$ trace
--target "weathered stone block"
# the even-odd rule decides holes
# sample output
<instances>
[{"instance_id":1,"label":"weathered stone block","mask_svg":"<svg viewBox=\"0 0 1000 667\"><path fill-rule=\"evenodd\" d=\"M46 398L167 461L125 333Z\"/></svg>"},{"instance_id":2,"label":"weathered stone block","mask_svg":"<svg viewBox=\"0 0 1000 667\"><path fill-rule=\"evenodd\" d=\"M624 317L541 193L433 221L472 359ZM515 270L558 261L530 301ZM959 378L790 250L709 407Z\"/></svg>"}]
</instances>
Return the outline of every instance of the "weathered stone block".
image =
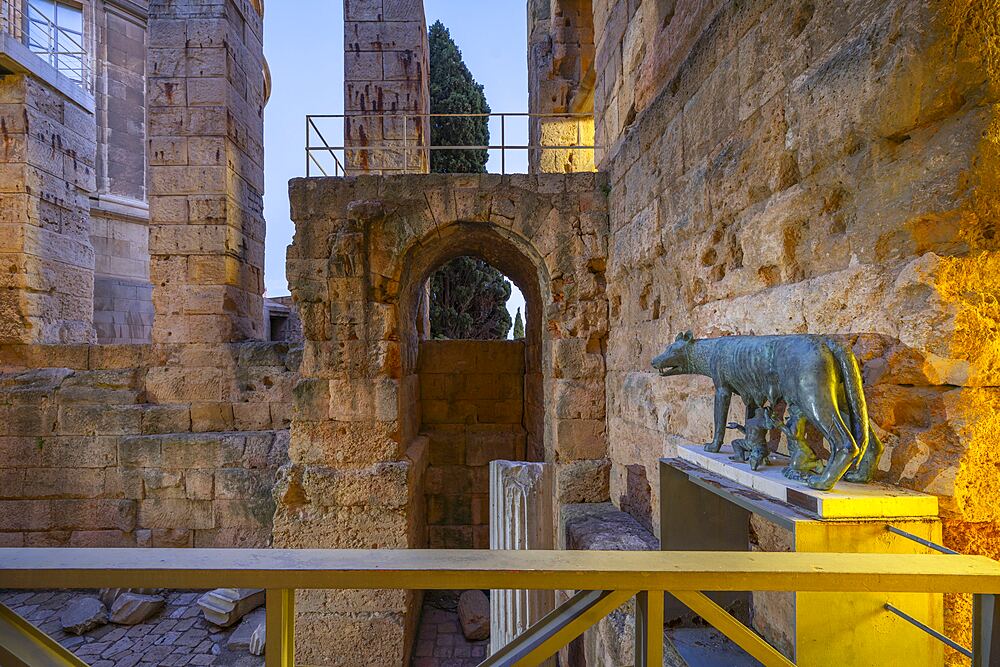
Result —
<instances>
[{"instance_id":1,"label":"weathered stone block","mask_svg":"<svg viewBox=\"0 0 1000 667\"><path fill-rule=\"evenodd\" d=\"M556 494L560 503L594 503L607 501L609 496L609 486L610 460L594 460L576 461L563 464L557 464L556 475Z\"/></svg>"},{"instance_id":2,"label":"weathered stone block","mask_svg":"<svg viewBox=\"0 0 1000 667\"><path fill-rule=\"evenodd\" d=\"M139 505L138 520L139 524L145 528L176 529L206 529L216 527L212 502L207 501L178 498L176 499L148 499L140 501Z\"/></svg>"}]
</instances>

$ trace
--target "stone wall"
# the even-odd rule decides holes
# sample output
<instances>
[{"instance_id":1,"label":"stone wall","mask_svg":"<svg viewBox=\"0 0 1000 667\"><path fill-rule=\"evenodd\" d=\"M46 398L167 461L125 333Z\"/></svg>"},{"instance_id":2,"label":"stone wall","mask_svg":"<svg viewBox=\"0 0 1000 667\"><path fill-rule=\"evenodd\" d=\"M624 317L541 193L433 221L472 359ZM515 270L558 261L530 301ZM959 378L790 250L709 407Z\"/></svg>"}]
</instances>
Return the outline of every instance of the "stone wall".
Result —
<instances>
[{"instance_id":1,"label":"stone wall","mask_svg":"<svg viewBox=\"0 0 1000 667\"><path fill-rule=\"evenodd\" d=\"M271 492L278 467L287 459L290 399L298 357L284 345L257 343L210 348L130 346L0 346L0 452L0 546L61 546L260 547L269 545L274 505Z\"/></svg>"},{"instance_id":2,"label":"stone wall","mask_svg":"<svg viewBox=\"0 0 1000 667\"><path fill-rule=\"evenodd\" d=\"M608 342L608 417L614 500L627 496L628 467L641 464L652 483L651 505L658 503L656 460L682 441L705 442L710 438L712 391L707 379L659 377L650 372L649 360L680 332L690 328L699 336L811 332L840 335L862 360L871 414L887 447L879 474L883 480L940 496L948 546L999 558L1000 513L992 499L1000 485L991 433L996 422L997 275L996 213L1000 84L996 38L987 27L996 15L995 3L918 0L814 2L674 2L594 0L598 79L595 107L600 123L598 142L609 147L600 164L609 172L612 239L607 278L612 326ZM951 600L947 633L968 643L969 607L966 600Z\"/></svg>"},{"instance_id":3,"label":"stone wall","mask_svg":"<svg viewBox=\"0 0 1000 667\"><path fill-rule=\"evenodd\" d=\"M489 548L489 463L494 460L525 460L526 432L524 426L525 345L520 341L427 340L420 343L418 366L420 397L421 433L428 438L428 465L425 488L427 506L428 548Z\"/></svg>"},{"instance_id":4,"label":"stone wall","mask_svg":"<svg viewBox=\"0 0 1000 667\"><path fill-rule=\"evenodd\" d=\"M345 63L344 80L345 146L360 148L345 151L345 165L348 174L428 173L430 165L429 151L418 149L430 143L429 118L418 116L430 113L428 32L422 0L344 0L344 33ZM403 114L418 114L408 118Z\"/></svg>"},{"instance_id":5,"label":"stone wall","mask_svg":"<svg viewBox=\"0 0 1000 667\"><path fill-rule=\"evenodd\" d=\"M115 211L91 209L91 241L95 249L94 325L97 342L101 344L142 344L151 341L154 312L152 300L152 286L149 281L148 221L137 216L125 214L116 206Z\"/></svg>"},{"instance_id":6,"label":"stone wall","mask_svg":"<svg viewBox=\"0 0 1000 667\"><path fill-rule=\"evenodd\" d=\"M595 66L595 39L592 0L528 0L528 37L529 111L535 114L567 114L562 117L536 117L529 121L529 144L537 146L594 146L595 136L594 118L583 116L594 112ZM529 151L529 172L534 173L568 173L594 170L594 152L590 150L550 149Z\"/></svg>"},{"instance_id":7,"label":"stone wall","mask_svg":"<svg viewBox=\"0 0 1000 667\"><path fill-rule=\"evenodd\" d=\"M93 340L94 251L90 239L89 197L95 188L95 132L92 106L81 105L84 94L68 97L57 88L29 74L10 74L0 78L0 133L4 137L0 154L0 199L3 209L0 233L0 343L87 343Z\"/></svg>"}]
</instances>

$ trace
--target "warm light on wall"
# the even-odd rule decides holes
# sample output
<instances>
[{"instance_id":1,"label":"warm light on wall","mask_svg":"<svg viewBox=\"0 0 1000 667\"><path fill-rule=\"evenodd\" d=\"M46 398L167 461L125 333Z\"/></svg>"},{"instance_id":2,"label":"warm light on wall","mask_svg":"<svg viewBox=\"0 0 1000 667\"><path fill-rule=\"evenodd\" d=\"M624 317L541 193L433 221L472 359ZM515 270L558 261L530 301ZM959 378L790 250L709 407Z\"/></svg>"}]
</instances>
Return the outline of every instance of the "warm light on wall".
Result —
<instances>
[{"instance_id":1,"label":"warm light on wall","mask_svg":"<svg viewBox=\"0 0 1000 667\"><path fill-rule=\"evenodd\" d=\"M595 131L594 118L590 117L555 118L545 119L540 122L540 145L558 147L541 151L540 168L541 173L558 173L591 172L596 171L594 152L594 148L560 148L568 146L579 146L594 147Z\"/></svg>"},{"instance_id":2,"label":"warm light on wall","mask_svg":"<svg viewBox=\"0 0 1000 667\"><path fill-rule=\"evenodd\" d=\"M954 482L954 497L959 516L945 520L945 539L962 553L982 554L1000 560L1000 508L995 501L1000 492L1000 449L996 445L1000 426L1000 395L995 388L1000 380L1000 104L993 104L989 121L970 169L956 189L970 193L958 211L961 221L960 235L969 249L968 254L942 258L934 277L939 296L956 310L950 356L969 363L968 379L959 399L960 434L963 446L960 464ZM946 17L951 31L952 47L958 52L978 54L992 88L1000 88L1000 0L953 0ZM948 596L947 633L966 645L970 642L972 606L970 596ZM948 664L968 664L958 653L949 652Z\"/></svg>"}]
</instances>

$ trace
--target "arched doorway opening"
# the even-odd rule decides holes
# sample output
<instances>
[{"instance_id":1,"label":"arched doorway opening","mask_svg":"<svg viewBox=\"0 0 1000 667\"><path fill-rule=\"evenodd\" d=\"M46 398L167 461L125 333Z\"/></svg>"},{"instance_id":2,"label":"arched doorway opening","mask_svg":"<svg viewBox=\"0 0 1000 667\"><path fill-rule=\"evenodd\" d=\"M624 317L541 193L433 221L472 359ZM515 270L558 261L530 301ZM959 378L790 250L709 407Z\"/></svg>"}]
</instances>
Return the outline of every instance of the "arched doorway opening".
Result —
<instances>
[{"instance_id":1,"label":"arched doorway opening","mask_svg":"<svg viewBox=\"0 0 1000 667\"><path fill-rule=\"evenodd\" d=\"M458 223L440 230L414 250L402 282L400 306L404 383L413 393L410 400L414 431L428 438L427 469L424 478L424 491L427 546L433 548L489 548L489 463L493 460L541 460L545 459L542 357L542 263L512 235L486 223ZM429 278L440 267L458 257L474 257L497 269L516 285L525 298L525 327L523 340L474 340L434 339L428 326Z\"/></svg>"}]
</instances>

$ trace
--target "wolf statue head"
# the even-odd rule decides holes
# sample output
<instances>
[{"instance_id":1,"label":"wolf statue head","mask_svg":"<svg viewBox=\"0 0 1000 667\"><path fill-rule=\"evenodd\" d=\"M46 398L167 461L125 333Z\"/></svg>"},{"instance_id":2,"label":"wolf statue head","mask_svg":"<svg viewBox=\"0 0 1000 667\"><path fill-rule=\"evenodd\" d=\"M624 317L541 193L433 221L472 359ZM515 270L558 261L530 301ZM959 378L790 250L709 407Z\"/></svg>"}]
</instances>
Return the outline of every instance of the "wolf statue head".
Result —
<instances>
[{"instance_id":1,"label":"wolf statue head","mask_svg":"<svg viewBox=\"0 0 1000 667\"><path fill-rule=\"evenodd\" d=\"M695 338L690 330L678 335L674 342L669 345L661 354L652 359L652 366L658 371L661 376L681 375L690 373L690 357Z\"/></svg>"}]
</instances>

